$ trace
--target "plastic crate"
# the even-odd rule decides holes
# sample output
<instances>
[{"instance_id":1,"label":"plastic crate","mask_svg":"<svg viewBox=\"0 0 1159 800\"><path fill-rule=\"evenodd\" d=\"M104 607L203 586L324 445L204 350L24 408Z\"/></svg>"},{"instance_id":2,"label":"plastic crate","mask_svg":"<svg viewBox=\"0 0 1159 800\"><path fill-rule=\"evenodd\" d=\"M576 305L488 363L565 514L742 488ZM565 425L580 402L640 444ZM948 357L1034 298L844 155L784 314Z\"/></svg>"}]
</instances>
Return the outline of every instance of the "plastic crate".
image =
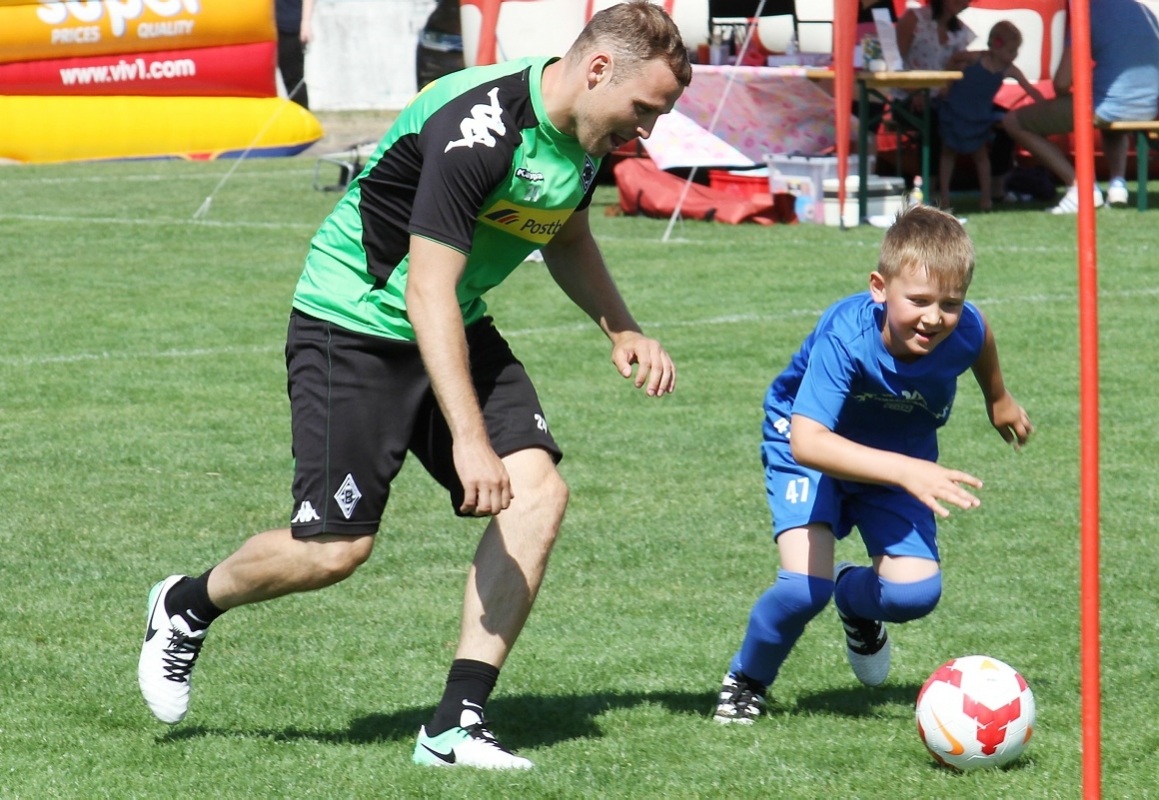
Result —
<instances>
[{"instance_id":1,"label":"plastic crate","mask_svg":"<svg viewBox=\"0 0 1159 800\"><path fill-rule=\"evenodd\" d=\"M823 202L823 221L826 226L839 226L843 222L846 227L853 227L858 224L859 202L859 179L857 175L850 175L846 181L846 196L844 206L844 215L840 213L838 199L839 181L835 178L825 180L823 184L824 197ZM885 216L892 219L903 207L905 195L905 184L903 179L894 177L882 177L870 175L868 179L867 208L867 216Z\"/></svg>"},{"instance_id":2,"label":"plastic crate","mask_svg":"<svg viewBox=\"0 0 1159 800\"><path fill-rule=\"evenodd\" d=\"M833 156L814 156L769 154L764 157L769 169L769 189L772 194L790 194L796 196L795 209L798 220L805 222L825 223L824 196L824 181L837 178L837 158ZM849 155L847 163L847 175L857 176L859 167L858 155ZM869 168L871 174L875 165L875 158L870 155Z\"/></svg>"},{"instance_id":3,"label":"plastic crate","mask_svg":"<svg viewBox=\"0 0 1159 800\"><path fill-rule=\"evenodd\" d=\"M742 171L708 169L709 188L748 200L757 195L764 202L769 202L769 185L768 168Z\"/></svg>"}]
</instances>

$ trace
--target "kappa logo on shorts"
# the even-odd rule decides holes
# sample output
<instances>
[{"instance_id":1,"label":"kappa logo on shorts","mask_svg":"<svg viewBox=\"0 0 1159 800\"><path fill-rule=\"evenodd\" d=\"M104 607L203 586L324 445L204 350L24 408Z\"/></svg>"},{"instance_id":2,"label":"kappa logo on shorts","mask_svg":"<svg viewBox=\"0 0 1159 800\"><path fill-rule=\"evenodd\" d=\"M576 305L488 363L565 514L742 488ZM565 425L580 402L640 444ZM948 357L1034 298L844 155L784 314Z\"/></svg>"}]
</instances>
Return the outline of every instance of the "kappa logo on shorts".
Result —
<instances>
[{"instance_id":1,"label":"kappa logo on shorts","mask_svg":"<svg viewBox=\"0 0 1159 800\"><path fill-rule=\"evenodd\" d=\"M291 521L292 524L297 523L305 523L318 521L320 518L312 504L309 500L303 500L297 511Z\"/></svg>"},{"instance_id":2,"label":"kappa logo on shorts","mask_svg":"<svg viewBox=\"0 0 1159 800\"><path fill-rule=\"evenodd\" d=\"M536 422L537 429L546 433L548 432L548 425L543 415L538 413L533 415Z\"/></svg>"},{"instance_id":3,"label":"kappa logo on shorts","mask_svg":"<svg viewBox=\"0 0 1159 800\"><path fill-rule=\"evenodd\" d=\"M353 479L352 474L348 473L338 491L335 493L334 498L343 514L346 519L350 519L354 509L361 498L362 494Z\"/></svg>"}]
</instances>

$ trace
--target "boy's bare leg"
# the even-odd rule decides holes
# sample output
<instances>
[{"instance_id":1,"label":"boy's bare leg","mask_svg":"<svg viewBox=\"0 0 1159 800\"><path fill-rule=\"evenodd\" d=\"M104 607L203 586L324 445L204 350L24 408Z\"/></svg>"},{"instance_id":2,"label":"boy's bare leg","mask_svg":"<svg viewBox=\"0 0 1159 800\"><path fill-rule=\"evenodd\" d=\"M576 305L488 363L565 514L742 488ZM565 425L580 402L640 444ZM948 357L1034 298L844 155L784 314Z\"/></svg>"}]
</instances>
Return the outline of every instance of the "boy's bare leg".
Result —
<instances>
[{"instance_id":1,"label":"boy's bare leg","mask_svg":"<svg viewBox=\"0 0 1159 800\"><path fill-rule=\"evenodd\" d=\"M957 153L943 143L939 163L939 207L943 209L949 208L950 202L950 187Z\"/></svg>"},{"instance_id":2,"label":"boy's bare leg","mask_svg":"<svg viewBox=\"0 0 1159 800\"><path fill-rule=\"evenodd\" d=\"M993 197L991 189L990 161L987 146L984 145L972 155L977 172L980 191L980 206L983 211L991 211L993 202Z\"/></svg>"}]
</instances>

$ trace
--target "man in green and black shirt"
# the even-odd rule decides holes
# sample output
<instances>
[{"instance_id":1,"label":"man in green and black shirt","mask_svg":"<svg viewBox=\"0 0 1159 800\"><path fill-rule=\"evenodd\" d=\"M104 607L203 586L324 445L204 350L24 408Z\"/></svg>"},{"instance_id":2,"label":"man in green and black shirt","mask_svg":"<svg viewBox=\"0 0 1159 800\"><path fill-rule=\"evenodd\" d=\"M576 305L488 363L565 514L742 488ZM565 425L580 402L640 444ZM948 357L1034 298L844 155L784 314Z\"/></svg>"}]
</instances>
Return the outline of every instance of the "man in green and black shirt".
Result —
<instances>
[{"instance_id":1,"label":"man in green and black shirt","mask_svg":"<svg viewBox=\"0 0 1159 800\"><path fill-rule=\"evenodd\" d=\"M352 574L370 555L393 481L409 449L447 490L458 515L491 517L468 576L459 643L442 699L418 739L413 760L422 764L526 769L532 763L501 746L485 724L482 711L534 601L567 504L568 490L555 465L562 456L530 380L487 315L483 295L538 249L556 283L610 338L614 366L652 397L675 390L676 368L660 343L642 334L614 284L588 226L588 208L600 159L635 137L649 135L658 117L670 111L692 76L687 54L673 21L656 5L636 0L597 13L562 59L532 58L452 73L430 84L403 112L314 238L293 301L287 346L295 473L290 527L261 533L200 577L170 576L150 592L147 631L139 662L139 685L152 712L164 722L179 723L188 710L190 677L210 622L229 608L334 584Z\"/></svg>"}]
</instances>

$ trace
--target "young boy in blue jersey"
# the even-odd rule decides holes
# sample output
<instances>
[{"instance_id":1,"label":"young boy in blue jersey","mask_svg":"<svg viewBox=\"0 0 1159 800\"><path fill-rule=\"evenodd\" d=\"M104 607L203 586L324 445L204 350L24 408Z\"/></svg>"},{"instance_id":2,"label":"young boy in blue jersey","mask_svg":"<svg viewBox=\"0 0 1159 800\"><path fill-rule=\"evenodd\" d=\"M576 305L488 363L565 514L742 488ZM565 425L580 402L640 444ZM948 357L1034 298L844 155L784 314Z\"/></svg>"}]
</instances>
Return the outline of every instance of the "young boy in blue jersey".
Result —
<instances>
[{"instance_id":1,"label":"young boy in blue jersey","mask_svg":"<svg viewBox=\"0 0 1159 800\"><path fill-rule=\"evenodd\" d=\"M929 615L941 596L935 518L949 516L948 505L970 510L981 502L967 487L981 488L983 482L969 473L938 465L937 429L948 420L959 375L971 368L985 398L989 419L1004 440L1020 447L1033 431L1026 412L1005 388L993 334L978 309L964 300L974 269L974 246L956 218L930 206L916 206L901 214L884 238L877 270L869 275L869 290L831 305L765 396L762 455L780 565L776 581L754 604L745 637L725 676L714 717L717 722L751 724L764 710L766 693L804 628L833 599L845 630L848 660L859 681L872 687L886 681L891 653L884 622L905 622ZM874 566L834 565L836 543L856 526Z\"/></svg>"}]
</instances>

